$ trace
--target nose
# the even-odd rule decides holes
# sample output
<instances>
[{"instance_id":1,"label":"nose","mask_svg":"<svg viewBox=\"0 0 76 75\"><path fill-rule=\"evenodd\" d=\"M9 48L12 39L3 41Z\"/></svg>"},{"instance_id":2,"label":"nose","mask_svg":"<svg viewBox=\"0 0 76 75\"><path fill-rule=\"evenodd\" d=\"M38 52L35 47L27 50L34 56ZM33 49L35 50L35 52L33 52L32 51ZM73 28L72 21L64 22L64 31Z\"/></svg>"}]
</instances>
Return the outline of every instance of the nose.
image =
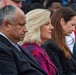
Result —
<instances>
[{"instance_id":1,"label":"nose","mask_svg":"<svg viewBox=\"0 0 76 75\"><path fill-rule=\"evenodd\" d=\"M50 24L50 29L54 29L55 28L51 25L53 24Z\"/></svg>"},{"instance_id":2,"label":"nose","mask_svg":"<svg viewBox=\"0 0 76 75\"><path fill-rule=\"evenodd\" d=\"M75 31L75 27L74 25L72 30Z\"/></svg>"},{"instance_id":3,"label":"nose","mask_svg":"<svg viewBox=\"0 0 76 75\"><path fill-rule=\"evenodd\" d=\"M27 27L25 25L23 31L26 32L28 32Z\"/></svg>"}]
</instances>

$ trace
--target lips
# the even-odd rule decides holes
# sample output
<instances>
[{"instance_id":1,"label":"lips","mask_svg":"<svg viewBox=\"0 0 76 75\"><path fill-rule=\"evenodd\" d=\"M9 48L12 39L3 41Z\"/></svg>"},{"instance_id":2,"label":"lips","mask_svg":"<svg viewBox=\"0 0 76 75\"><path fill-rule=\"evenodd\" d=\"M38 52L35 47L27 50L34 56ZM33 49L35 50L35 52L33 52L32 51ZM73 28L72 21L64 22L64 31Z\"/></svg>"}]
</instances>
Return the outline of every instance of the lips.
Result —
<instances>
[{"instance_id":1,"label":"lips","mask_svg":"<svg viewBox=\"0 0 76 75\"><path fill-rule=\"evenodd\" d=\"M51 32L48 33L51 34Z\"/></svg>"},{"instance_id":2,"label":"lips","mask_svg":"<svg viewBox=\"0 0 76 75\"><path fill-rule=\"evenodd\" d=\"M22 34L21 37L25 37L25 34Z\"/></svg>"}]
</instances>

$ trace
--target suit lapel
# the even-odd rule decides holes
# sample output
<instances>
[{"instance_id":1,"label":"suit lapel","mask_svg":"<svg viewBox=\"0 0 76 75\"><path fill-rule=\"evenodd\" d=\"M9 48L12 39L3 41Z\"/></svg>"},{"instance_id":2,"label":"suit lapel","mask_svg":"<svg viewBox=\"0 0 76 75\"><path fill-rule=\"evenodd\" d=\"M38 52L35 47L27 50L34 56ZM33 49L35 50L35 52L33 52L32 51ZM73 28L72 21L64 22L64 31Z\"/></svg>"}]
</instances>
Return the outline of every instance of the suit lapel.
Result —
<instances>
[{"instance_id":1,"label":"suit lapel","mask_svg":"<svg viewBox=\"0 0 76 75\"><path fill-rule=\"evenodd\" d=\"M21 56L25 57L26 60L26 56L30 63L31 63L35 66L40 69L45 73L47 72L43 71L43 70L38 63L31 55L31 54L18 45L21 51L21 52L13 45L9 42L11 41L8 41L5 37L0 34L0 41L2 42L12 49L16 52Z\"/></svg>"}]
</instances>

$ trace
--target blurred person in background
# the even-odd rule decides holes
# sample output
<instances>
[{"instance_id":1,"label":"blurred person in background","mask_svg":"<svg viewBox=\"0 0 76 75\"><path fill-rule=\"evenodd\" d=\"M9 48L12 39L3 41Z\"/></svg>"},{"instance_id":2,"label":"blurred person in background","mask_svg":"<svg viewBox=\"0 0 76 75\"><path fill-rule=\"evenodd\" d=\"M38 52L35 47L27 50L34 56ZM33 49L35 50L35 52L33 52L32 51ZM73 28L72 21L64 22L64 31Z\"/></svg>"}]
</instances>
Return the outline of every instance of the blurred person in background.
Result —
<instances>
[{"instance_id":1,"label":"blurred person in background","mask_svg":"<svg viewBox=\"0 0 76 75\"><path fill-rule=\"evenodd\" d=\"M43 8L44 10L44 6L43 5L39 3L35 3L31 4L29 3L25 3L27 4L23 4L21 8L22 10L25 14L34 9Z\"/></svg>"},{"instance_id":2,"label":"blurred person in background","mask_svg":"<svg viewBox=\"0 0 76 75\"><path fill-rule=\"evenodd\" d=\"M69 36L65 36L66 43L68 47L71 52L72 54L75 49L73 50L74 45L76 40L76 29L75 27L75 31L72 32ZM76 11L76 4L74 4L76 3L72 4L69 6L75 13Z\"/></svg>"},{"instance_id":3,"label":"blurred person in background","mask_svg":"<svg viewBox=\"0 0 76 75\"><path fill-rule=\"evenodd\" d=\"M1 0L0 3L1 1L0 5L0 9L1 8L7 5L12 5L16 6L20 8L22 7L22 1L25 1L23 0Z\"/></svg>"},{"instance_id":4,"label":"blurred person in background","mask_svg":"<svg viewBox=\"0 0 76 75\"><path fill-rule=\"evenodd\" d=\"M76 27L75 30L73 33L75 37L72 36L71 38L74 40L75 39L73 46L73 48L72 52L76 60ZM72 8L76 13L76 1L75 3L70 5L69 7ZM70 40L69 39L69 41L70 41ZM69 46L70 48L70 45Z\"/></svg>"},{"instance_id":5,"label":"blurred person in background","mask_svg":"<svg viewBox=\"0 0 76 75\"><path fill-rule=\"evenodd\" d=\"M62 5L61 0L47 0L45 7L47 9L50 11L52 10L53 12L57 10L58 8L62 7Z\"/></svg>"}]
</instances>

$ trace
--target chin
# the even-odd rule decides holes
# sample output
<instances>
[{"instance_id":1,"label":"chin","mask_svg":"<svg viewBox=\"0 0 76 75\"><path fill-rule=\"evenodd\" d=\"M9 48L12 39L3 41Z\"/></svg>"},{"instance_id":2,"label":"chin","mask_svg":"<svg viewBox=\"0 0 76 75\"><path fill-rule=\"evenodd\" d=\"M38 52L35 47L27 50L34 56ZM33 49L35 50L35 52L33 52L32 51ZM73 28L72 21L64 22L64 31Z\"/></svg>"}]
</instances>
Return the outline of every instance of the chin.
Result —
<instances>
[{"instance_id":1,"label":"chin","mask_svg":"<svg viewBox=\"0 0 76 75\"><path fill-rule=\"evenodd\" d=\"M24 38L20 38L20 41L23 41Z\"/></svg>"},{"instance_id":2,"label":"chin","mask_svg":"<svg viewBox=\"0 0 76 75\"><path fill-rule=\"evenodd\" d=\"M51 39L51 35L50 37L47 38L50 39Z\"/></svg>"},{"instance_id":3,"label":"chin","mask_svg":"<svg viewBox=\"0 0 76 75\"><path fill-rule=\"evenodd\" d=\"M65 36L70 36L71 33L70 33Z\"/></svg>"}]
</instances>

